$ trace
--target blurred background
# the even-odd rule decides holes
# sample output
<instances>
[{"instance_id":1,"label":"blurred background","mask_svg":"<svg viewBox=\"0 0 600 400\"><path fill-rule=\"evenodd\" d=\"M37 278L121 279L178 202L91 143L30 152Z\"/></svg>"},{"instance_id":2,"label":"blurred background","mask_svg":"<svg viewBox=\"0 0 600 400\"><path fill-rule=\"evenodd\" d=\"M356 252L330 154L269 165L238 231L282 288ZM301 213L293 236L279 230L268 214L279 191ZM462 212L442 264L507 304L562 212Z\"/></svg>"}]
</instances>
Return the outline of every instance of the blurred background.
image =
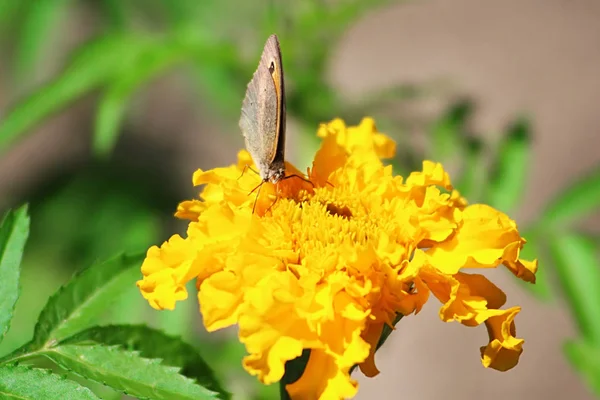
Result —
<instances>
[{"instance_id":1,"label":"blurred background","mask_svg":"<svg viewBox=\"0 0 600 400\"><path fill-rule=\"evenodd\" d=\"M527 340L519 366L504 374L481 367L478 348L487 342L486 330L439 322L438 305L433 298L418 317L404 318L377 357L381 375L368 380L355 373L361 385L358 398L457 399L592 399L600 384L600 284L599 275L600 135L600 3L590 0L505 0L402 1L380 0L283 1L183 0L0 0L0 212L29 201L32 219L32 231L24 259L22 294L11 333L0 346L2 354L29 340L37 315L49 296L78 268L121 251L139 251L184 231L187 224L172 217L178 202L198 195L190 180L194 170L231 164L243 143L238 124L241 102L268 34L277 33L281 42L286 79L288 114L287 157L304 171L318 145L315 135L318 124L340 116L353 125L367 115L376 118L379 129L398 141L399 152L392 164L400 175L419 167L424 158L442 162L450 169L458 188L473 202L485 202L515 217L529 243L526 256L541 259L537 286L524 286L503 270L489 272L494 282L508 293L508 306L521 305L523 310L517 319L518 336ZM107 312L105 322L147 323L183 337L198 347L240 399L277 399L278 387L262 387L240 367L244 350L235 339L235 330L206 335L193 294L173 312L153 312L133 285ZM93 386L104 398L119 398L105 387Z\"/></svg>"}]
</instances>

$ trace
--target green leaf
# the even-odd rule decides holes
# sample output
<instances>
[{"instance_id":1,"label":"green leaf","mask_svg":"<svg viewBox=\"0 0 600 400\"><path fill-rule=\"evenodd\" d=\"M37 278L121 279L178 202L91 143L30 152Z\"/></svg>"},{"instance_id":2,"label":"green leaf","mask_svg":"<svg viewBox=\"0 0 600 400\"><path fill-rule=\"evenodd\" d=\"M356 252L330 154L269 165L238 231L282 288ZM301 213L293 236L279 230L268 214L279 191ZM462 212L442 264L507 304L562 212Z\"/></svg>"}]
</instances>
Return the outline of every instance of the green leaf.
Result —
<instances>
[{"instance_id":1,"label":"green leaf","mask_svg":"<svg viewBox=\"0 0 600 400\"><path fill-rule=\"evenodd\" d=\"M120 255L101 263L95 264L79 273L56 293L49 300L39 317L34 334L34 345L43 346L71 335L89 326L90 322L108 307L124 291L133 286L140 275L139 269L144 258L142 254L136 255Z\"/></svg>"},{"instance_id":2,"label":"green leaf","mask_svg":"<svg viewBox=\"0 0 600 400\"><path fill-rule=\"evenodd\" d=\"M41 399L48 400L92 400L99 399L92 391L76 382L66 379L47 370L17 365L0 366L0 398L4 399L37 400Z\"/></svg>"},{"instance_id":3,"label":"green leaf","mask_svg":"<svg viewBox=\"0 0 600 400\"><path fill-rule=\"evenodd\" d=\"M598 397L600 394L600 349L597 345L593 346L584 341L570 341L565 343L564 350L569 360L575 369L581 374L588 385Z\"/></svg>"},{"instance_id":4,"label":"green leaf","mask_svg":"<svg viewBox=\"0 0 600 400\"><path fill-rule=\"evenodd\" d=\"M9 211L4 217L0 225L0 332L0 342L8 330L13 316L13 312L19 295L20 266L25 245L29 232L29 225L30 221L27 211L27 205L25 205L15 211Z\"/></svg>"},{"instance_id":5,"label":"green leaf","mask_svg":"<svg viewBox=\"0 0 600 400\"><path fill-rule=\"evenodd\" d=\"M546 226L559 227L563 227L590 214L600 207L600 169L598 169L566 189L556 198L551 203L547 208L539 221Z\"/></svg>"},{"instance_id":6,"label":"green leaf","mask_svg":"<svg viewBox=\"0 0 600 400\"><path fill-rule=\"evenodd\" d=\"M20 2L12 0L0 0L0 34L4 35L6 30L9 30L15 23L18 18L16 18L25 6L24 2Z\"/></svg>"},{"instance_id":7,"label":"green leaf","mask_svg":"<svg viewBox=\"0 0 600 400\"><path fill-rule=\"evenodd\" d=\"M385 343L391 334L391 333L395 331L395 329L386 324L383 327L382 333L377 345L377 351ZM399 321L405 316L399 313L396 313L396 316L393 322L393 326L395 327Z\"/></svg>"},{"instance_id":8,"label":"green leaf","mask_svg":"<svg viewBox=\"0 0 600 400\"><path fill-rule=\"evenodd\" d=\"M486 155L482 141L476 138L468 138L465 140L466 150L462 170L460 177L457 181L455 186L460 191L461 195L468 199L469 203L475 203L479 201L484 191L483 189L487 178L488 170L486 163Z\"/></svg>"},{"instance_id":9,"label":"green leaf","mask_svg":"<svg viewBox=\"0 0 600 400\"><path fill-rule=\"evenodd\" d=\"M105 16L112 28L116 30L120 30L126 27L127 23L127 13L124 6L123 1L117 0L103 0L100 5Z\"/></svg>"},{"instance_id":10,"label":"green leaf","mask_svg":"<svg viewBox=\"0 0 600 400\"><path fill-rule=\"evenodd\" d=\"M144 398L178 400L189 400L218 399L217 394L197 384L191 379L179 374L179 369L161 364L160 360L143 358L137 352L122 350L118 346L110 347L99 345L87 346L83 345L60 345L46 350L43 354L64 368L91 380L99 382L130 395Z\"/></svg>"},{"instance_id":11,"label":"green leaf","mask_svg":"<svg viewBox=\"0 0 600 400\"><path fill-rule=\"evenodd\" d=\"M512 124L509 128L506 136L501 144L489 183L486 202L498 209L505 212L512 210L522 196L526 185L531 150L530 147L531 138L530 125L527 119L521 118Z\"/></svg>"},{"instance_id":12,"label":"green leaf","mask_svg":"<svg viewBox=\"0 0 600 400\"><path fill-rule=\"evenodd\" d=\"M177 337L167 335L162 332L143 325L111 325L99 327L92 327L64 341L59 345L72 344L82 344L92 342L109 346L118 345L127 350L137 351L144 358L161 358L164 364L175 367L181 368L181 374L194 379L202 386L221 394L220 398L228 399L229 395L217 381L211 368L203 359L195 348Z\"/></svg>"},{"instance_id":13,"label":"green leaf","mask_svg":"<svg viewBox=\"0 0 600 400\"><path fill-rule=\"evenodd\" d=\"M404 315L400 313L396 313L393 323L393 328L386 324L384 325L378 342L376 347L376 351L382 347L389 337L395 330L396 325L400 322ZM355 365L351 367L350 372L351 374L359 365Z\"/></svg>"},{"instance_id":14,"label":"green leaf","mask_svg":"<svg viewBox=\"0 0 600 400\"><path fill-rule=\"evenodd\" d=\"M57 0L47 1L36 1L28 2L24 17L19 26L18 41L18 46L16 47L15 68L18 81L24 81L29 78L35 71L36 67L41 64L41 52L44 48L43 43L48 40L51 31L59 26L58 22L62 18L70 5L71 0Z\"/></svg>"},{"instance_id":15,"label":"green leaf","mask_svg":"<svg viewBox=\"0 0 600 400\"><path fill-rule=\"evenodd\" d=\"M565 297L581 334L588 343L600 346L600 263L598 259L597 248L594 241L580 234L567 233L551 237L550 246L552 256Z\"/></svg>"},{"instance_id":16,"label":"green leaf","mask_svg":"<svg viewBox=\"0 0 600 400\"><path fill-rule=\"evenodd\" d=\"M305 369L310 357L310 349L304 349L301 355L296 358L292 360L287 361L285 365L285 372L279 384L280 388L280 399L284 400L291 400L291 398L287 392L286 385L291 384L297 381L302 375Z\"/></svg>"},{"instance_id":17,"label":"green leaf","mask_svg":"<svg viewBox=\"0 0 600 400\"><path fill-rule=\"evenodd\" d=\"M468 101L460 101L449 108L442 117L435 121L429 130L429 134L431 139L431 148L429 158L437 162L447 162L451 157L455 157L459 152L459 146L464 136L467 126L468 121L473 112L473 104Z\"/></svg>"},{"instance_id":18,"label":"green leaf","mask_svg":"<svg viewBox=\"0 0 600 400\"><path fill-rule=\"evenodd\" d=\"M112 82L100 101L96 121L93 148L98 156L107 156L114 148L126 109L126 104L132 95L139 87L178 62L185 60L187 54L191 56L187 48L175 45L171 43L165 43L152 48L139 56L135 63Z\"/></svg>"},{"instance_id":19,"label":"green leaf","mask_svg":"<svg viewBox=\"0 0 600 400\"><path fill-rule=\"evenodd\" d=\"M526 260L531 260L538 259L539 266L536 275L536 282L533 284L517 279L517 282L527 291L540 300L547 301L553 297L553 292L549 274L550 263L540 260L543 250L540 241L540 234L531 230L522 232L522 236L528 241L521 250L519 254L519 257Z\"/></svg>"},{"instance_id":20,"label":"green leaf","mask_svg":"<svg viewBox=\"0 0 600 400\"><path fill-rule=\"evenodd\" d=\"M133 36L111 35L86 44L73 58L68 67L55 79L38 89L15 106L0 122L0 152L4 151L21 135L27 132L44 119L64 108L78 98L102 85L126 68L135 60L139 53L147 48L149 40Z\"/></svg>"}]
</instances>

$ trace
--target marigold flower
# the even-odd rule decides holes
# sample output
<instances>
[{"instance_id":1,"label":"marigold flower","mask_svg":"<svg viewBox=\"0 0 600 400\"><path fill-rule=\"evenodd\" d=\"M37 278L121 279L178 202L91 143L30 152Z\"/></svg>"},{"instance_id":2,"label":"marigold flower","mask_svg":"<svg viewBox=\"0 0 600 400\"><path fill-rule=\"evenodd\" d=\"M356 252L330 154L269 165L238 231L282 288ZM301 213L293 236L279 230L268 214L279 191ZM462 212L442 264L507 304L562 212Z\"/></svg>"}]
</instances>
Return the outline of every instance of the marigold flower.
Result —
<instances>
[{"instance_id":1,"label":"marigold flower","mask_svg":"<svg viewBox=\"0 0 600 400\"><path fill-rule=\"evenodd\" d=\"M258 175L243 170L253 162L246 151L239 152L237 165L205 171L197 170L193 177L193 185L205 185L199 199L181 202L175 215L190 220L186 238L174 235L160 247L150 248L142 268L143 278L138 284L142 294L155 309L173 309L176 302L187 298L186 283L196 278L199 303L206 328L211 332L238 323L240 339L249 353L242 362L246 370L266 384L277 382L284 376L286 362L300 356L304 348L311 351L304 374L286 388L292 399L337 399L354 397L358 385L349 372L356 364L367 377L378 374L373 355L385 325L392 325L397 315L417 314L432 293L441 303L440 319L472 326L486 323L490 342L481 348L483 366L503 371L515 366L522 351L523 340L515 338L514 318L521 308L500 309L507 299L503 292L482 275L463 272L472 268L493 268L503 264L518 278L534 283L538 262L521 260L518 253L526 242L519 234L516 224L503 213L483 204L469 205L454 188L441 164L423 161L423 169L404 178L392 175L392 169L380 160L395 155L395 142L377 131L373 120L367 117L358 126L348 127L339 119L319 127L321 146L307 175L309 182L292 177L274 184L264 183L259 198L247 194L261 182ZM302 174L287 163L287 175Z\"/></svg>"}]
</instances>

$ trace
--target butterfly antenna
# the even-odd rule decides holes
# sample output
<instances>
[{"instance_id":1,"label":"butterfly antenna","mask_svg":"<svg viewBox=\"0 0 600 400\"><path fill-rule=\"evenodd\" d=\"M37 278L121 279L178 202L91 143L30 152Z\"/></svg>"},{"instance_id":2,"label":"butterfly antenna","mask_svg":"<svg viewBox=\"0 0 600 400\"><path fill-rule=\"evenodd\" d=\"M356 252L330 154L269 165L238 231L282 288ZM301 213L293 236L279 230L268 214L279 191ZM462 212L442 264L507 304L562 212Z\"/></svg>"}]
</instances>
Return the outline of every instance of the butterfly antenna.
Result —
<instances>
[{"instance_id":1,"label":"butterfly antenna","mask_svg":"<svg viewBox=\"0 0 600 400\"><path fill-rule=\"evenodd\" d=\"M252 168L247 164L244 167L244 168L241 175L237 178L239 180L245 173L248 169L255 173L255 174L260 175L259 173Z\"/></svg>"}]
</instances>

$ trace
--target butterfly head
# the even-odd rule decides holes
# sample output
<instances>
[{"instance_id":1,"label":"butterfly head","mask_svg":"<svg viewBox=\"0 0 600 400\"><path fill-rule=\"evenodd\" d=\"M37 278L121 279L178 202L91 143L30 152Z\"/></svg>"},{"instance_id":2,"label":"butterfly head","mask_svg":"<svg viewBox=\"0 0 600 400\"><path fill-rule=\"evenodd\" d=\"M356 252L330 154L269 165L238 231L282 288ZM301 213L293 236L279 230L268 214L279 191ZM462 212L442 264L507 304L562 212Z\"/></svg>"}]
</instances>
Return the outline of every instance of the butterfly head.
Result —
<instances>
[{"instance_id":1,"label":"butterfly head","mask_svg":"<svg viewBox=\"0 0 600 400\"><path fill-rule=\"evenodd\" d=\"M282 166L281 167L269 168L266 172L265 176L262 177L265 182L268 181L274 184L276 184L277 183L285 178L285 168L286 167Z\"/></svg>"}]
</instances>

